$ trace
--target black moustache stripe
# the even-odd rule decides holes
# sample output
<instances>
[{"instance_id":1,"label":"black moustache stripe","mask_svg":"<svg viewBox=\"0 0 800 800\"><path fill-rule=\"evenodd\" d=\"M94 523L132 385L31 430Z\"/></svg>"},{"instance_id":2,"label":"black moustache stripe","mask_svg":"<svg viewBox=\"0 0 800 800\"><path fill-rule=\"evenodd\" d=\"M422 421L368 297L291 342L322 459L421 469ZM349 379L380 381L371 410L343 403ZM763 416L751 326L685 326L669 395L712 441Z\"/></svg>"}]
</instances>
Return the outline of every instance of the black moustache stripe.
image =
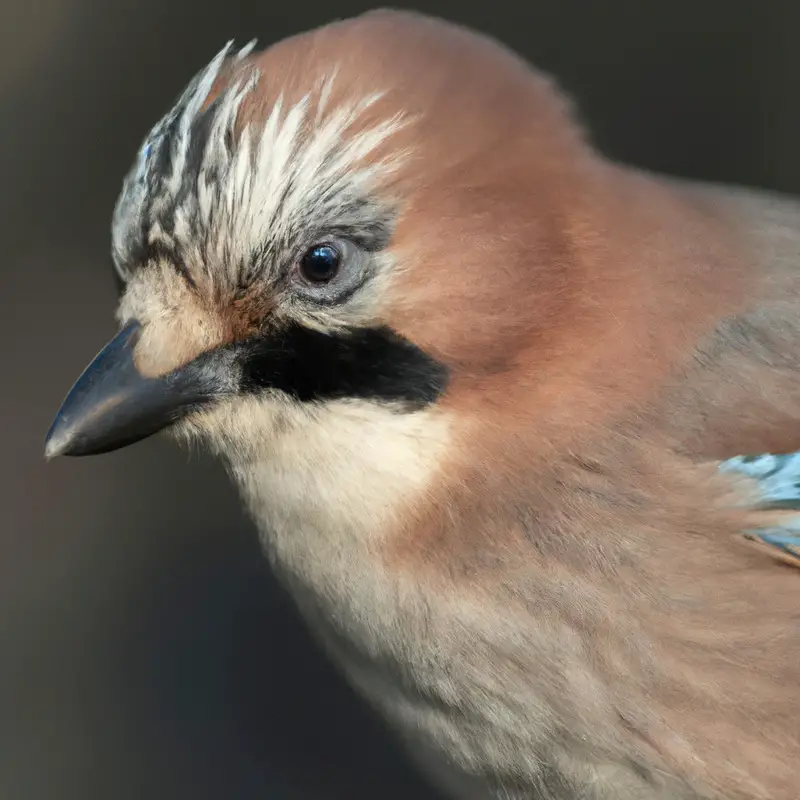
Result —
<instances>
[{"instance_id":1,"label":"black moustache stripe","mask_svg":"<svg viewBox=\"0 0 800 800\"><path fill-rule=\"evenodd\" d=\"M293 324L289 328L243 343L239 359L242 367L241 390L247 392L257 392L268 389L282 391L302 402L350 398L376 399L396 402L416 408L433 404L446 388L448 375L445 366L387 327L357 329L339 334L323 333Z\"/></svg>"}]
</instances>

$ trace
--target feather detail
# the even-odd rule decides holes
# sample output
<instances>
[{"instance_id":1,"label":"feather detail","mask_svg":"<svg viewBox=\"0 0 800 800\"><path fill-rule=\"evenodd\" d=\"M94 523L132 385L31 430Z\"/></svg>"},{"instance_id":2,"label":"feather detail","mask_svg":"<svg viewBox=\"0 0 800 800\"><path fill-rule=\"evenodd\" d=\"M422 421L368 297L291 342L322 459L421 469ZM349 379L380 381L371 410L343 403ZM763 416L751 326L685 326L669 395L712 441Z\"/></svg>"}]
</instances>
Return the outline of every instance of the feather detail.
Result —
<instances>
[{"instance_id":1,"label":"feather detail","mask_svg":"<svg viewBox=\"0 0 800 800\"><path fill-rule=\"evenodd\" d=\"M781 511L800 510L800 452L785 454L764 454L753 456L737 456L721 463L720 471L726 473L738 473L755 480L760 497L759 509ZM787 564L800 568L800 515L787 514L781 525L743 532L743 537L752 545Z\"/></svg>"}]
</instances>

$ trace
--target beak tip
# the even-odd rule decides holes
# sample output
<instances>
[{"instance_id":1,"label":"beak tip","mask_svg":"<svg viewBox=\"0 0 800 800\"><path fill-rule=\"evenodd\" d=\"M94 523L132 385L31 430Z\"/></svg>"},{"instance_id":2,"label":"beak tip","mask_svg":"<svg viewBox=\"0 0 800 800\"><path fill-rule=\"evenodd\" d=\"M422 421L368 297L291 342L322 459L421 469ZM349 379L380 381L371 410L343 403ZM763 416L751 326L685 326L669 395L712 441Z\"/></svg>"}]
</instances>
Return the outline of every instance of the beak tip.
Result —
<instances>
[{"instance_id":1,"label":"beak tip","mask_svg":"<svg viewBox=\"0 0 800 800\"><path fill-rule=\"evenodd\" d=\"M45 440L44 453L44 459L48 462L62 455L68 454L70 447L70 437L67 435L58 435L57 430L51 429Z\"/></svg>"},{"instance_id":2,"label":"beak tip","mask_svg":"<svg viewBox=\"0 0 800 800\"><path fill-rule=\"evenodd\" d=\"M167 375L156 378L144 376L139 372L134 359L134 348L140 324L133 321L120 331L100 352L84 371L66 396L45 438L44 457L48 462L59 456L85 456L107 453L132 444L173 424L184 415L221 394L219 386L207 359L199 364L191 362Z\"/></svg>"}]
</instances>

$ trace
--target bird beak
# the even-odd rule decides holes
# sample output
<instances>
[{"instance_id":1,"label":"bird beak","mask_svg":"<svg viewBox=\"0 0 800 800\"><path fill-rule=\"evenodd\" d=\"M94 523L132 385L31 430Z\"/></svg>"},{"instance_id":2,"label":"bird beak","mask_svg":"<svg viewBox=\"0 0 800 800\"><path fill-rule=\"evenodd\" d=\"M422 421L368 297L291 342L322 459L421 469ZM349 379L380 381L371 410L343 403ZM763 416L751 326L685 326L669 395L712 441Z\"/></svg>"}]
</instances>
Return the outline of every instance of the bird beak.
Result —
<instances>
[{"instance_id":1,"label":"bird beak","mask_svg":"<svg viewBox=\"0 0 800 800\"><path fill-rule=\"evenodd\" d=\"M65 399L47 435L45 443L45 458L50 459L60 455L80 456L104 453L130 445L163 429L215 398L227 393L222 373L213 362L226 359L224 352L209 352L165 375L152 378L142 375L136 367L134 353L140 330L140 323L132 322L107 344L83 372Z\"/></svg>"}]
</instances>

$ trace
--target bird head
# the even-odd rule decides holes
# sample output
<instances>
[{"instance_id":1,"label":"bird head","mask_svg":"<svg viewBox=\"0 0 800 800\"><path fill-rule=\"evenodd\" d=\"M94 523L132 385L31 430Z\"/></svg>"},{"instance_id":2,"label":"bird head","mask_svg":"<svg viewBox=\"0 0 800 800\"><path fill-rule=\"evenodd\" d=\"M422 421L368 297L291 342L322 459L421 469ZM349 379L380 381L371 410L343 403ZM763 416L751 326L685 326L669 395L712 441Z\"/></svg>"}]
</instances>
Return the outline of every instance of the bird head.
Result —
<instances>
[{"instance_id":1,"label":"bird head","mask_svg":"<svg viewBox=\"0 0 800 800\"><path fill-rule=\"evenodd\" d=\"M606 174L614 166L598 157L573 119L570 104L549 80L491 38L415 13L381 11L334 23L280 42L264 50L224 48L194 79L145 139L124 182L113 216L111 251L122 289L117 314L121 332L97 355L67 396L47 436L46 456L95 454L117 449L162 430L198 441L248 477L246 464L305 465L304 480L317 481L313 463L335 472L348 462L362 464L352 483L418 485L447 459L489 465L488 447L504 458L521 442L564 450L563 430L595 426L619 405L608 388L612 383L631 393L646 370L627 371L620 358L646 341L648 302L660 311L669 304L651 302L629 253L635 248L613 215L639 207L633 195L613 196ZM652 217L659 217L659 199L651 194Z\"/></svg>"},{"instance_id":2,"label":"bird head","mask_svg":"<svg viewBox=\"0 0 800 800\"><path fill-rule=\"evenodd\" d=\"M148 134L124 183L112 220L113 262L123 288L117 314L121 330L88 367L66 399L47 437L47 455L85 455L117 449L163 429L204 436L218 452L252 450L270 439L281 419L309 419L333 406L379 408L392 419L470 406L470 397L485 397L493 378L518 364L536 335L545 336L574 299L564 208L577 209L577 174L588 153L561 97L520 59L491 40L447 23L406 12L374 12L282 41L262 52L226 46L190 83L176 103Z\"/></svg>"}]
</instances>

